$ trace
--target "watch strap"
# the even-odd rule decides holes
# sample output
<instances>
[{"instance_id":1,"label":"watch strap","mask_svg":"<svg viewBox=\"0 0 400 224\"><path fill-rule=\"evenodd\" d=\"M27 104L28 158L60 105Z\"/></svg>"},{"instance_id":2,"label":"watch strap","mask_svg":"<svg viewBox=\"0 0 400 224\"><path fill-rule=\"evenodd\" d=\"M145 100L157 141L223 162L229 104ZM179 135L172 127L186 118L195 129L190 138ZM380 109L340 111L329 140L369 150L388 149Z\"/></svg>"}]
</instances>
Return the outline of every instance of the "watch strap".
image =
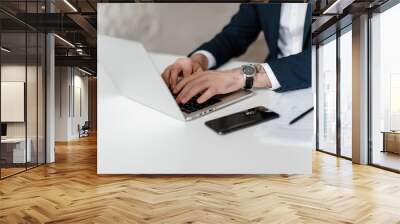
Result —
<instances>
[{"instance_id":1,"label":"watch strap","mask_svg":"<svg viewBox=\"0 0 400 224\"><path fill-rule=\"evenodd\" d=\"M246 76L245 83L245 84L244 88L247 89L252 89L254 81L254 76Z\"/></svg>"}]
</instances>

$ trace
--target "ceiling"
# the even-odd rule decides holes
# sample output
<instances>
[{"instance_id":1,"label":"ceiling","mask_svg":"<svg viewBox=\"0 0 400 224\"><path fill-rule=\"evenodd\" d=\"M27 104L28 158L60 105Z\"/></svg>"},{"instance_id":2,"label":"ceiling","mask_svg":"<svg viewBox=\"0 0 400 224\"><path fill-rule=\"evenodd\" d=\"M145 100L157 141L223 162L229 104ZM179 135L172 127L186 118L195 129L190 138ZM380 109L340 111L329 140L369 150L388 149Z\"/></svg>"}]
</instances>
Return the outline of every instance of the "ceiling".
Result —
<instances>
[{"instance_id":1,"label":"ceiling","mask_svg":"<svg viewBox=\"0 0 400 224\"><path fill-rule=\"evenodd\" d=\"M96 6L97 1L93 0L71 0L67 1L61 0L48 0L47 5L45 0L40 1L34 0L1 0L0 5L0 22L2 33L2 45L13 51L6 54L2 51L3 60L22 60L28 52L28 59L38 51L36 40L32 40L38 33L49 32L53 32L57 34L55 41L56 65L80 66L95 73L96 69ZM28 34L26 39L25 32L32 32L36 34Z\"/></svg>"}]
</instances>

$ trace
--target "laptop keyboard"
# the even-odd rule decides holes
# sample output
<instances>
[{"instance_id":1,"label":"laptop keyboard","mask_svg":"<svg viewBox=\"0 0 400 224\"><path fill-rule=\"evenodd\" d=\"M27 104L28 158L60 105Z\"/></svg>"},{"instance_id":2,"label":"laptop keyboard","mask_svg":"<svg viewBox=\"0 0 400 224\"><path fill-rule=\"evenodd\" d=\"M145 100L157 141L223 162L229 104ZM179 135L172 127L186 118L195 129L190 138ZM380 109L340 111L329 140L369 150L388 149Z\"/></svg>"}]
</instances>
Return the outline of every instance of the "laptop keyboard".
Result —
<instances>
[{"instance_id":1,"label":"laptop keyboard","mask_svg":"<svg viewBox=\"0 0 400 224\"><path fill-rule=\"evenodd\" d=\"M200 94L199 94L195 96L186 103L184 104L179 104L180 109L184 112L187 113L192 113L194 112L210 106L217 103L221 101L221 100L216 97L213 97L206 101L207 102L201 103L202 104L197 103L197 99L202 95Z\"/></svg>"}]
</instances>

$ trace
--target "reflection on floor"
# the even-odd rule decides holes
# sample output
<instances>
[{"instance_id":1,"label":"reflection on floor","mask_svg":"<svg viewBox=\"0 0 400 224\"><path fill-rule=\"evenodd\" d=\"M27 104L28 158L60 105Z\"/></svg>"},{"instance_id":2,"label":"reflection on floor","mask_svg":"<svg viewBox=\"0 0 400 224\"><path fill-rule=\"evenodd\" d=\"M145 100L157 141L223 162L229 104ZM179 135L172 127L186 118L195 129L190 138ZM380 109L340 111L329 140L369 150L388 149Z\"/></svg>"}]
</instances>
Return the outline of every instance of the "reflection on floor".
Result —
<instances>
[{"instance_id":1,"label":"reflection on floor","mask_svg":"<svg viewBox=\"0 0 400 224\"><path fill-rule=\"evenodd\" d=\"M0 181L0 223L161 223L227 223L231 224L248 223L400 223L400 175L395 173L369 166L356 165L347 160L317 152L313 152L313 173L309 175L132 175L96 175L96 137L89 137L72 142L56 145L56 163L42 166Z\"/></svg>"},{"instance_id":2,"label":"reflection on floor","mask_svg":"<svg viewBox=\"0 0 400 224\"><path fill-rule=\"evenodd\" d=\"M21 168L1 168L1 176L2 178L18 173L25 170L25 167Z\"/></svg>"},{"instance_id":3,"label":"reflection on floor","mask_svg":"<svg viewBox=\"0 0 400 224\"><path fill-rule=\"evenodd\" d=\"M346 147L341 147L341 155L345 157L352 158L352 148Z\"/></svg>"},{"instance_id":4,"label":"reflection on floor","mask_svg":"<svg viewBox=\"0 0 400 224\"><path fill-rule=\"evenodd\" d=\"M375 164L393 169L399 170L400 172L400 155L398 154L393 153L389 152L383 152L376 150L373 154L373 164Z\"/></svg>"},{"instance_id":5,"label":"reflection on floor","mask_svg":"<svg viewBox=\"0 0 400 224\"><path fill-rule=\"evenodd\" d=\"M35 163L27 163L26 165L24 164L7 164L9 165L2 164L2 167L0 171L1 173L1 178L4 178L21 172L26 170L37 166L37 164Z\"/></svg>"}]
</instances>

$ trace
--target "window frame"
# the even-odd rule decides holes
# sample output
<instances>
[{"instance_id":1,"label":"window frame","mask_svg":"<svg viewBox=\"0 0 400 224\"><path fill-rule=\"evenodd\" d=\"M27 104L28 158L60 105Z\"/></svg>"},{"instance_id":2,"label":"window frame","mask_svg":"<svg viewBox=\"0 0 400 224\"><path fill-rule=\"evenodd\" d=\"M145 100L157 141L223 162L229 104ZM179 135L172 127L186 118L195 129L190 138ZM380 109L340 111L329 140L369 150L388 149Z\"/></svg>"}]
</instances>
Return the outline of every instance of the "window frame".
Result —
<instances>
[{"instance_id":1,"label":"window frame","mask_svg":"<svg viewBox=\"0 0 400 224\"><path fill-rule=\"evenodd\" d=\"M38 167L47 163L47 92L47 47L48 42L47 37L48 33L39 30L20 20L5 10L3 10L0 5L0 11L9 16L16 21L22 24L23 30L17 30L10 33L20 33L25 35L25 73L25 97L24 108L25 136L23 137L25 140L25 165L23 170L4 176L3 177L2 168L0 165L0 180L2 180ZM34 63L36 67L35 71L36 75L36 90L34 94L36 95L36 136L33 137L37 140L36 151L36 159L35 163L28 166L27 157L28 124L27 91L27 85L28 81L27 77L28 73L28 34L32 34L36 36L36 50L35 48L36 55L36 59ZM42 100L43 105L41 105L44 114L42 118L43 126L43 143L42 148L43 155L41 155L43 162L39 162L39 146L38 142L39 136L39 95L38 97L39 89L39 84L38 80L39 70L38 71L39 63L39 42L40 40L43 48L40 52L43 53L42 58L44 61L41 73L42 77L43 91L42 96L44 97ZM30 3L36 3L36 10L39 14L39 3L43 0L34 0ZM2 65L2 57L0 52L0 83L2 78L1 71ZM0 46L2 39L2 34L11 32L0 30ZM27 4L25 4L25 12L27 12ZM0 143L0 159L1 157L1 145ZM46 6L45 13L49 10ZM23 3L28 3L28 1L23 1ZM38 39L40 35L42 38ZM1 111L1 104L0 109Z\"/></svg>"},{"instance_id":2,"label":"window frame","mask_svg":"<svg viewBox=\"0 0 400 224\"><path fill-rule=\"evenodd\" d=\"M322 152L331 155L348 160L352 161L352 158L342 155L341 150L341 135L340 102L341 104L340 95L341 68L340 63L341 58L340 55L340 41L341 36L347 33L352 31L352 23L348 23L343 27L337 29L336 32L330 35L323 39L319 40L316 44L315 42L316 48L315 58L316 64L315 72L316 76L316 100L315 104L316 110L316 137L315 135L316 142L316 146L315 144L316 151ZM327 43L331 41L336 41L336 87L336 152L334 153L324 150L319 147L319 124L320 120L319 116L320 108L319 101L320 97L319 93L320 81L319 66L320 58L318 48L319 50L320 45Z\"/></svg>"}]
</instances>

